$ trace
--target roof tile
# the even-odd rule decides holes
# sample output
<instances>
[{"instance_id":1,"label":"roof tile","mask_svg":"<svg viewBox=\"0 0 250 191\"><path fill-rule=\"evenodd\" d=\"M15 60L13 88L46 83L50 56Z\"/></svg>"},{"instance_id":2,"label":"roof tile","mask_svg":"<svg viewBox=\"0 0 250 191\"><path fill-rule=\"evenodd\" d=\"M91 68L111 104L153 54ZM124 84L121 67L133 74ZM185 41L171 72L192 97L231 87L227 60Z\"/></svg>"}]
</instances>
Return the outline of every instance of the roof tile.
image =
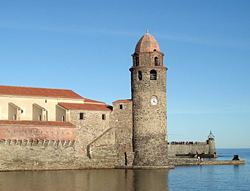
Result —
<instances>
[{"instance_id":1,"label":"roof tile","mask_svg":"<svg viewBox=\"0 0 250 191\"><path fill-rule=\"evenodd\" d=\"M110 105L100 104L89 104L83 103L85 104L75 103L65 103L59 102L58 104L63 107L67 109L68 110L84 110L101 111L112 111L112 107Z\"/></svg>"},{"instance_id":2,"label":"roof tile","mask_svg":"<svg viewBox=\"0 0 250 191\"><path fill-rule=\"evenodd\" d=\"M0 125L28 125L45 126L52 126L69 127L73 127L71 128L75 127L72 123L68 122L58 121L25 121L9 120L0 120Z\"/></svg>"},{"instance_id":3,"label":"roof tile","mask_svg":"<svg viewBox=\"0 0 250 191\"><path fill-rule=\"evenodd\" d=\"M6 95L25 96L44 97L50 97L65 98L82 99L84 98L71 90L65 89L59 89L41 88L28 87L10 86L6 86L0 85L0 95Z\"/></svg>"},{"instance_id":4,"label":"roof tile","mask_svg":"<svg viewBox=\"0 0 250 191\"><path fill-rule=\"evenodd\" d=\"M121 103L132 102L132 100L130 99L125 99L121 100L117 100L112 103Z\"/></svg>"}]
</instances>

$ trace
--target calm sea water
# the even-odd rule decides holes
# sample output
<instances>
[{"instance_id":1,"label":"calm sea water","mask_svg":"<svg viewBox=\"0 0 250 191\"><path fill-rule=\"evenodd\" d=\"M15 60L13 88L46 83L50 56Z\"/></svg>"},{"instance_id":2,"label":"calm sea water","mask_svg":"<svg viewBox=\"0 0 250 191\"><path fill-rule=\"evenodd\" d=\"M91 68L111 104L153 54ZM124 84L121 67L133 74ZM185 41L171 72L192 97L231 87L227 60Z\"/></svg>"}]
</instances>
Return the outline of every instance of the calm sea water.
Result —
<instances>
[{"instance_id":1,"label":"calm sea water","mask_svg":"<svg viewBox=\"0 0 250 191\"><path fill-rule=\"evenodd\" d=\"M0 172L0 191L76 191L100 191L104 190L125 191L129 190L139 191L143 191L186 190L250 190L250 149L217 149L219 156L218 160L231 160L234 154L237 154L246 161L246 165L236 166L229 165L215 166L191 166L177 167L172 170L89 170L79 170L57 171L37 171L15 172Z\"/></svg>"}]
</instances>

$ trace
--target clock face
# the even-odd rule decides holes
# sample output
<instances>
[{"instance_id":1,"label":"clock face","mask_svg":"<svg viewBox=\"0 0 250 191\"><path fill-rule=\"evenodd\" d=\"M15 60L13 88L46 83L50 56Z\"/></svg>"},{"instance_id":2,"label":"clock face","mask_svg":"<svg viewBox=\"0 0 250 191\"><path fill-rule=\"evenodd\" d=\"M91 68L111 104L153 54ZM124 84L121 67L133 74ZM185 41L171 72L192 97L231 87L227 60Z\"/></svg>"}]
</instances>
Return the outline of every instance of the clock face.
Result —
<instances>
[{"instance_id":1,"label":"clock face","mask_svg":"<svg viewBox=\"0 0 250 191\"><path fill-rule=\"evenodd\" d=\"M157 103L157 99L156 98L152 98L151 101L151 105L156 105Z\"/></svg>"}]
</instances>

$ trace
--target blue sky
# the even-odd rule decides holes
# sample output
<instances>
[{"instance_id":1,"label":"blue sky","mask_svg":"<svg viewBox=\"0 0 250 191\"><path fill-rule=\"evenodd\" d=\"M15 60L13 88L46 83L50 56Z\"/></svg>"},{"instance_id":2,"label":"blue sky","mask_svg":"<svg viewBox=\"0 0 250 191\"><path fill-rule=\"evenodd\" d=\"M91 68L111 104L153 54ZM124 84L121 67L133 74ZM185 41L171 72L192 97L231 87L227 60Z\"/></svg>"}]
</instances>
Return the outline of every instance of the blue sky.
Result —
<instances>
[{"instance_id":1,"label":"blue sky","mask_svg":"<svg viewBox=\"0 0 250 191\"><path fill-rule=\"evenodd\" d=\"M4 85L71 89L82 96L88 98L103 101L109 104L118 99L126 99L131 97L130 78L129 69L132 65L132 56L136 43L145 34L147 29L157 40L164 55L164 65L169 68L167 74L168 141L205 141L211 129L215 136L217 148L250 148L250 74L250 1L244 0L193 0L131 1L94 1L71 1L25 0L11 1L0 0L0 59L1 69L0 82Z\"/></svg>"}]
</instances>

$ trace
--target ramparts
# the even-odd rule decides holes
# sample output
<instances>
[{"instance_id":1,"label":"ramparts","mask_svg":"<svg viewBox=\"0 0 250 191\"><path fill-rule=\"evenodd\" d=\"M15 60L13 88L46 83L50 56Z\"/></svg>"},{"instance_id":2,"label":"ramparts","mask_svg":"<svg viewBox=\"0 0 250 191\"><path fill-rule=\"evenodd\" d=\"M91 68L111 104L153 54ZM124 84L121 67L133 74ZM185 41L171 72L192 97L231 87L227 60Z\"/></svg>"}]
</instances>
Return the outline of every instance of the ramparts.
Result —
<instances>
[{"instance_id":1,"label":"ramparts","mask_svg":"<svg viewBox=\"0 0 250 191\"><path fill-rule=\"evenodd\" d=\"M210 153L211 148L209 147L215 147L215 145L209 143L212 141L208 140L204 142L180 141L181 142L169 142L168 145L168 156L171 157L186 155L190 155L210 154L212 155L217 153ZM211 149L215 151L215 148ZM216 155L215 156L216 158Z\"/></svg>"},{"instance_id":2,"label":"ramparts","mask_svg":"<svg viewBox=\"0 0 250 191\"><path fill-rule=\"evenodd\" d=\"M0 140L51 140L55 141L59 140L60 141L67 140L72 141L76 139L76 129L74 125L68 122L55 122L33 121L16 121L0 120Z\"/></svg>"},{"instance_id":3,"label":"ramparts","mask_svg":"<svg viewBox=\"0 0 250 191\"><path fill-rule=\"evenodd\" d=\"M46 170L69 169L74 169L79 168L79 159L75 157L75 152L74 147L75 141L53 141L45 140L47 141L39 140L23 140L25 141L19 140L0 140L0 171L17 170Z\"/></svg>"},{"instance_id":4,"label":"ramparts","mask_svg":"<svg viewBox=\"0 0 250 191\"><path fill-rule=\"evenodd\" d=\"M25 170L51 170L74 169L99 168L114 168L117 164L116 146L112 142L114 134L114 130L111 129L93 143L91 145L93 152L91 157L77 155L75 147L75 141L66 141L34 140L0 140L0 171Z\"/></svg>"}]
</instances>

